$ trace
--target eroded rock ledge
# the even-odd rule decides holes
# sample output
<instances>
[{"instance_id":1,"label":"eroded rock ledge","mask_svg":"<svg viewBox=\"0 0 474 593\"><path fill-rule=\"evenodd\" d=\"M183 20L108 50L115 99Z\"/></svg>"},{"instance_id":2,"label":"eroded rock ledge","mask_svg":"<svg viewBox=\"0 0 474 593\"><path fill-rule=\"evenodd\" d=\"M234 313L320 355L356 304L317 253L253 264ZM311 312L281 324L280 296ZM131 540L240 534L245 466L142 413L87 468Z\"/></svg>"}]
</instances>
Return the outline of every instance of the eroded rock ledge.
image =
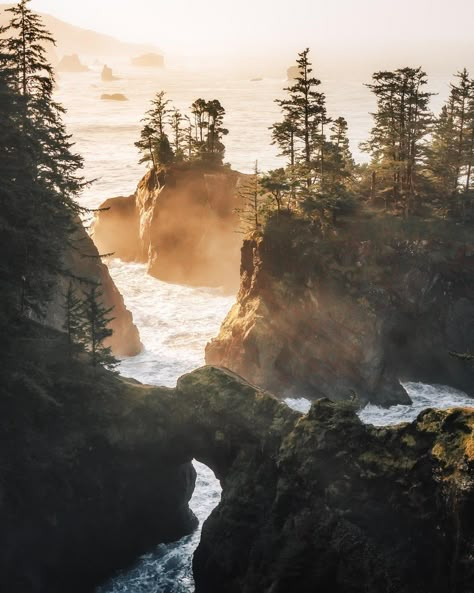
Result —
<instances>
[{"instance_id":1,"label":"eroded rock ledge","mask_svg":"<svg viewBox=\"0 0 474 593\"><path fill-rule=\"evenodd\" d=\"M172 283L207 286L223 286L230 290L236 290L239 282L238 274L242 236L237 233L239 222L235 210L239 204L236 188L240 175L225 167L215 167L198 164L176 164L157 173L149 171L140 182L135 193L131 196L107 199L101 206L104 210L98 214L94 228L94 241L102 253L112 253L125 261L135 261L147 263L149 273L156 278Z\"/></svg>"},{"instance_id":2,"label":"eroded rock ledge","mask_svg":"<svg viewBox=\"0 0 474 593\"><path fill-rule=\"evenodd\" d=\"M81 365L66 365L50 339L49 349L36 354L55 361L49 371L22 383L17 375L2 384L3 443L0 460L2 492L0 507L0 582L2 590L50 593L83 591L150 545L178 537L194 526L187 505L195 479L188 462L194 457L214 469L224 489L221 502L204 526L202 539L193 562L198 593L254 593L334 591L357 593L422 593L469 592L474 578L474 437L474 410L426 411L414 423L383 429L362 425L351 405L318 400L305 417L228 371L206 367L182 377L174 390L147 386Z\"/></svg>"},{"instance_id":3,"label":"eroded rock ledge","mask_svg":"<svg viewBox=\"0 0 474 593\"><path fill-rule=\"evenodd\" d=\"M278 223L274 221L263 235L250 238L244 242L241 260L241 283L237 302L222 325L219 335L206 347L206 363L231 369L255 383L280 395L304 396L310 398L355 399L363 403L368 401L385 406L410 401L398 379L450 385L474 395L474 365L466 365L450 356L449 351L465 352L471 350L474 331L474 247L456 239L459 230L453 227L449 240L436 237L424 240L410 240L390 235L390 222L355 219L326 240L317 237L301 222L283 216Z\"/></svg>"}]
</instances>

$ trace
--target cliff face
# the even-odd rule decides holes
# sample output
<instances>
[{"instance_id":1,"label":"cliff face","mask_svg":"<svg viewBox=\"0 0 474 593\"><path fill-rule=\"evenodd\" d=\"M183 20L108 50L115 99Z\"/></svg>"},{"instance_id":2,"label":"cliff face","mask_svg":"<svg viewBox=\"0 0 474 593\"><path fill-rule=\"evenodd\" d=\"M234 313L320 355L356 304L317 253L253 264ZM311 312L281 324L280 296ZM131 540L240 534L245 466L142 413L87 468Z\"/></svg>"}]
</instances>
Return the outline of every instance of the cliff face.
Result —
<instances>
[{"instance_id":1,"label":"cliff face","mask_svg":"<svg viewBox=\"0 0 474 593\"><path fill-rule=\"evenodd\" d=\"M210 286L224 286L230 290L238 286L239 251L242 241L238 232L238 218L235 213L238 202L235 189L240 175L225 168L216 169L175 165L169 171L156 174L150 171L140 182L133 196L108 199L101 207L107 209L98 214L94 228L94 241L102 253L112 253L124 260L148 263L148 271L152 276L168 282Z\"/></svg>"},{"instance_id":2,"label":"cliff face","mask_svg":"<svg viewBox=\"0 0 474 593\"><path fill-rule=\"evenodd\" d=\"M96 585L119 567L123 566L158 543L175 540L191 532L197 524L187 505L194 489L195 473L188 459L170 459L168 442L164 439L162 421L154 416L152 432L146 418L146 393L140 386L82 362L67 359L64 337L52 330L33 326L29 334L17 341L1 364L0 406L2 447L0 453L0 590L15 593L82 593L94 591ZM155 393L166 402L167 390L156 389Z\"/></svg>"},{"instance_id":3,"label":"cliff face","mask_svg":"<svg viewBox=\"0 0 474 593\"><path fill-rule=\"evenodd\" d=\"M83 592L152 545L180 537L195 525L187 505L194 485L194 473L188 462L194 457L210 466L222 482L222 501L206 523L194 561L196 592L255 593L333 591L360 593L422 593L469 592L474 578L472 558L474 542L474 411L424 412L415 423L383 430L362 425L351 405L317 401L305 417L228 371L207 367L181 377L175 390L146 386L65 358L60 336L41 331L37 345L34 334L24 337L9 354L11 361L1 367L2 448L0 452L0 585L4 591L44 593Z\"/></svg>"},{"instance_id":4,"label":"cliff face","mask_svg":"<svg viewBox=\"0 0 474 593\"><path fill-rule=\"evenodd\" d=\"M70 281L79 296L89 289L92 283L100 283L103 294L103 302L107 308L113 307L112 316L114 318L108 326L113 330L113 334L106 342L116 356L133 356L138 354L142 349L138 329L134 324L132 314L126 307L123 299L109 273L107 266L102 263L97 249L82 225L79 223L75 235L72 240L73 248L68 249L64 256L64 266L71 274L70 278L63 276L59 277L55 284L54 293L46 311L45 324L62 332L65 318L65 297Z\"/></svg>"},{"instance_id":5,"label":"cliff face","mask_svg":"<svg viewBox=\"0 0 474 593\"><path fill-rule=\"evenodd\" d=\"M356 396L361 403L369 401L382 405L408 403L409 399L397 379L446 384L474 394L474 368L450 357L449 351L465 352L471 350L474 327L474 259L466 245L436 241L374 241L356 229L349 229L344 235L323 241L315 239L296 223L283 221L262 236L245 241L242 251L241 285L236 304L223 323L219 336L206 347L207 363L230 368L255 383L280 394L294 394L311 398L352 399Z\"/></svg>"}]
</instances>

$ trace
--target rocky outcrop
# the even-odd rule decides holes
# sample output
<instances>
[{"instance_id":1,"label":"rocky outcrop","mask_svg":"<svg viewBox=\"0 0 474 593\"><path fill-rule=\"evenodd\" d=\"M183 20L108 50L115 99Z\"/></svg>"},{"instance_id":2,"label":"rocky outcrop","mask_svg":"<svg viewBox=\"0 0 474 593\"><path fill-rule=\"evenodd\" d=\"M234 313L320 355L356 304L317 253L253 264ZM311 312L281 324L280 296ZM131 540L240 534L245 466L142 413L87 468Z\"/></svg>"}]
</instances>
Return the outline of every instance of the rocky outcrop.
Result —
<instances>
[{"instance_id":1,"label":"rocky outcrop","mask_svg":"<svg viewBox=\"0 0 474 593\"><path fill-rule=\"evenodd\" d=\"M104 65L101 74L101 80L104 82L110 82L119 80L119 78L113 75L113 73L112 68L111 68L106 65Z\"/></svg>"},{"instance_id":2,"label":"rocky outcrop","mask_svg":"<svg viewBox=\"0 0 474 593\"><path fill-rule=\"evenodd\" d=\"M132 59L132 65L139 67L145 67L160 68L164 67L164 60L163 56L155 53L148 53L136 57Z\"/></svg>"},{"instance_id":3,"label":"rocky outcrop","mask_svg":"<svg viewBox=\"0 0 474 593\"><path fill-rule=\"evenodd\" d=\"M315 402L307 416L290 418L264 396L255 394L253 408L255 422L264 426L263 417L267 417L267 427L256 440L243 440L223 481L222 501L204 525L201 542L194 556L194 571L197 593L241 593L333 592L370 593L443 593L447 591L470 592L474 581L473 547L474 457L474 410L426 411L414 423L388 429L378 429L363 425L350 407L325 400ZM226 442L232 448L232 423L219 437L219 444ZM271 414L266 416L265 401Z\"/></svg>"},{"instance_id":4,"label":"rocky outcrop","mask_svg":"<svg viewBox=\"0 0 474 593\"><path fill-rule=\"evenodd\" d=\"M125 95L121 93L118 93L108 94L105 93L101 95L101 100L108 101L117 101L119 102L128 101L128 99Z\"/></svg>"},{"instance_id":5,"label":"rocky outcrop","mask_svg":"<svg viewBox=\"0 0 474 593\"><path fill-rule=\"evenodd\" d=\"M135 356L141 351L142 347L138 330L134 323L131 312L126 308L123 298L110 275L107 267L101 260L98 250L82 225L78 223L77 231L72 239L71 245L64 256L64 269L69 270L69 275L59 276L55 283L53 294L47 308L44 323L51 327L62 331L65 318L65 298L70 282L76 291L78 296L85 293L93 284L100 284L103 295L103 303L108 308L113 307L113 319L108 326L113 330L113 334L106 342L116 356Z\"/></svg>"},{"instance_id":6,"label":"rocky outcrop","mask_svg":"<svg viewBox=\"0 0 474 593\"><path fill-rule=\"evenodd\" d=\"M413 241L392 240L385 234L381 242L368 238L363 219L354 222L338 235L323 240L296 221L282 217L278 225L270 225L265 234L245 241L242 253L240 292L236 304L223 323L219 336L206 347L207 363L229 368L255 383L282 395L296 395L311 398L358 399L361 404L369 401L383 406L410 402L398 379L445 384L474 393L474 367L451 357L449 351L466 352L471 350L474 327L474 284L472 280L474 258L464 245L434 239Z\"/></svg>"},{"instance_id":7,"label":"rocky outcrop","mask_svg":"<svg viewBox=\"0 0 474 593\"><path fill-rule=\"evenodd\" d=\"M189 459L178 462L170 457L169 441L162 437L163 422L155 414L151 425L145 417L154 407L147 404L148 391L136 384L66 356L68 349L63 337L56 332L33 329L10 349L8 360L1 359L0 378L1 447L0 455L0 590L12 593L91 593L101 581L159 543L173 541L191 532L197 522L187 505L194 489L195 473ZM168 397L167 389L154 389L154 396L164 407Z\"/></svg>"},{"instance_id":8,"label":"rocky outcrop","mask_svg":"<svg viewBox=\"0 0 474 593\"><path fill-rule=\"evenodd\" d=\"M151 275L162 280L173 283L210 286L223 286L230 290L237 288L239 280L238 272L242 239L238 231L239 222L235 210L239 203L236 190L240 175L224 167L214 168L205 166L175 165L166 171L158 173L148 172L139 184L134 195L127 197L112 198L103 203L94 226L94 240L101 252L113 253L122 260L145 262Z\"/></svg>"},{"instance_id":9,"label":"rocky outcrop","mask_svg":"<svg viewBox=\"0 0 474 593\"><path fill-rule=\"evenodd\" d=\"M187 505L195 480L189 461L193 457L213 468L223 487L222 500L203 527L202 539L193 561L197 592L249 593L335 591L358 593L443 593L450 591L469 593L474 577L472 558L474 542L474 410L426 411L414 423L383 429L362 425L351 405L319 400L305 417L228 371L206 367L182 377L174 389L145 386L67 358L59 335L45 336L43 328L37 345L33 331L8 352L17 367L1 364L2 448L0 452L0 587L9 592L57 593L86 591L116 568L156 543L180 537L195 525Z\"/></svg>"},{"instance_id":10,"label":"rocky outcrop","mask_svg":"<svg viewBox=\"0 0 474 593\"><path fill-rule=\"evenodd\" d=\"M57 66L57 70L60 72L69 72L76 73L89 71L89 68L81 63L78 54L73 54L71 55L66 55L62 58Z\"/></svg>"}]
</instances>

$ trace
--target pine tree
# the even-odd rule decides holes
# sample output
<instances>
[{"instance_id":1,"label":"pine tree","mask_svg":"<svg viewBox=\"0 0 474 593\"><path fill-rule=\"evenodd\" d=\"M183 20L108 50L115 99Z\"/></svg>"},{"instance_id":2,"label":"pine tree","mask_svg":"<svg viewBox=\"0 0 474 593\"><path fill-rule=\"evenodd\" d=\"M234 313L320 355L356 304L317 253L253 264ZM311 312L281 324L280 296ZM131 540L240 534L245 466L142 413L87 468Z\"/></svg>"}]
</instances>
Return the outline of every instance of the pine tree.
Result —
<instances>
[{"instance_id":1,"label":"pine tree","mask_svg":"<svg viewBox=\"0 0 474 593\"><path fill-rule=\"evenodd\" d=\"M103 366L107 368L112 368L118 364L117 359L111 354L111 348L104 345L105 340L111 336L113 332L108 326L113 319L109 316L113 308L106 308L103 304L103 296L99 286L95 285L88 290L85 295L85 299L83 307L85 320L83 328L84 334L84 343L89 353L90 360L92 367Z\"/></svg>"},{"instance_id":2,"label":"pine tree","mask_svg":"<svg viewBox=\"0 0 474 593\"><path fill-rule=\"evenodd\" d=\"M261 180L261 188L270 195L276 207L278 218L283 210L285 200L288 213L291 209L291 180L288 179L287 173L283 167L269 172Z\"/></svg>"},{"instance_id":3,"label":"pine tree","mask_svg":"<svg viewBox=\"0 0 474 593\"><path fill-rule=\"evenodd\" d=\"M199 98L191 105L191 112L194 117L194 129L195 133L194 144L194 155L197 159L213 163L213 164L222 165L225 154L225 147L223 143L223 139L229 132L223 125L225 114L225 110L218 99L214 99L209 101Z\"/></svg>"},{"instance_id":4,"label":"pine tree","mask_svg":"<svg viewBox=\"0 0 474 593\"><path fill-rule=\"evenodd\" d=\"M249 176L244 180L240 180L240 185L237 189L237 196L242 206L236 210L240 219L242 230L245 234L261 231L264 216L267 210L267 190L261 186L261 173L258 167L258 161L256 161L253 175Z\"/></svg>"},{"instance_id":5,"label":"pine tree","mask_svg":"<svg viewBox=\"0 0 474 593\"><path fill-rule=\"evenodd\" d=\"M360 147L372 156L371 167L379 180L379 190L386 199L387 204L390 200L394 206L401 207L405 216L413 210L419 170L425 159L424 141L427 135L432 118L429 109L429 101L432 94L424 90L427 80L426 74L419 68L403 68L391 72L383 71L373 74L373 83L366 86L374 93L377 101L377 111L373 114L374 123L369 140Z\"/></svg>"},{"instance_id":6,"label":"pine tree","mask_svg":"<svg viewBox=\"0 0 474 593\"><path fill-rule=\"evenodd\" d=\"M184 160L186 152L185 141L186 143L186 132L182 125L185 119L182 113L177 109L173 109L171 117L171 125L173 132L173 149L176 160Z\"/></svg>"},{"instance_id":7,"label":"pine tree","mask_svg":"<svg viewBox=\"0 0 474 593\"><path fill-rule=\"evenodd\" d=\"M67 337L69 353L71 357L77 352L83 349L83 345L86 338L85 329L84 303L78 296L71 281L64 296L64 305L65 317L63 327Z\"/></svg>"},{"instance_id":8,"label":"pine tree","mask_svg":"<svg viewBox=\"0 0 474 593\"><path fill-rule=\"evenodd\" d=\"M456 74L457 82L451 84L450 95L439 116L435 121L433 128L432 140L429 151L428 167L432 176L438 195L448 200L449 210L454 213L460 211L464 219L465 198L470 193L474 152L474 81L469 77L469 73L464 69Z\"/></svg>"},{"instance_id":9,"label":"pine tree","mask_svg":"<svg viewBox=\"0 0 474 593\"><path fill-rule=\"evenodd\" d=\"M317 90L321 82L312 75L312 65L309 59L309 49L305 49L303 52L299 53L297 62L299 74L292 86L285 89L289 98L275 101L282 108L283 121L273 126L273 139L280 147L281 153L290 157L290 165L303 162L306 168L307 185L323 184L324 168L325 128L330 121L327 115L325 100L325 95Z\"/></svg>"},{"instance_id":10,"label":"pine tree","mask_svg":"<svg viewBox=\"0 0 474 593\"><path fill-rule=\"evenodd\" d=\"M69 240L75 218L81 211L75 199L85 184L78 172L82 166L82 159L72 151L72 143L62 121L64 109L53 100L54 77L52 69L46 58L45 45L54 42L39 18L28 8L29 0L21 0L19 4L7 10L12 16L10 23L1 30L0 45L3 97L6 97L5 84L16 105L16 114L9 113L2 123L2 134L9 125L15 128L15 147L8 155L5 166L10 167L14 161L19 173L12 176L13 168L9 172L11 184L5 184L13 199L8 212L10 227L15 230L15 241L10 248L15 262L15 273L10 277L17 290L17 309L20 316L42 313L44 304L48 300L55 275L62 271L61 254ZM2 102L2 115L9 107Z\"/></svg>"},{"instance_id":11,"label":"pine tree","mask_svg":"<svg viewBox=\"0 0 474 593\"><path fill-rule=\"evenodd\" d=\"M350 149L348 135L348 126L346 121L342 116L333 121L331 128L330 141L326 145L326 166L327 172L325 186L326 192L330 194L337 194L346 191L348 183L353 173L355 165Z\"/></svg>"},{"instance_id":12,"label":"pine tree","mask_svg":"<svg viewBox=\"0 0 474 593\"><path fill-rule=\"evenodd\" d=\"M160 91L154 98L151 103L151 108L147 113L143 121L144 125L141 131L140 140L135 143L141 154L140 163L146 163L151 162L155 172L159 166L170 164L174 158L174 154L166 130L169 123L169 117L171 112L170 101L166 99L164 91Z\"/></svg>"}]
</instances>

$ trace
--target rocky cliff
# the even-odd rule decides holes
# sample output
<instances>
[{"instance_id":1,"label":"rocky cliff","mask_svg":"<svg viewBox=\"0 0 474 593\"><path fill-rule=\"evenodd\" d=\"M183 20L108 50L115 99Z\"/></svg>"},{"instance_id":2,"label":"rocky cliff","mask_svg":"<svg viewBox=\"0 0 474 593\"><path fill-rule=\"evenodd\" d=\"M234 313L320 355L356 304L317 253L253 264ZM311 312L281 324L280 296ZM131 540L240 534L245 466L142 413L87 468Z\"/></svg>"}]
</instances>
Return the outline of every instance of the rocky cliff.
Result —
<instances>
[{"instance_id":1,"label":"rocky cliff","mask_svg":"<svg viewBox=\"0 0 474 593\"><path fill-rule=\"evenodd\" d=\"M382 405L410 402L398 379L445 384L474 393L474 366L466 365L450 356L449 351L465 352L471 350L474 331L474 247L456 237L460 231L456 228L449 239L438 236L423 239L405 238L394 234L388 222L357 219L347 223L338 233L325 238L318 237L303 221L282 217L268 226L264 233L246 240L242 249L240 289L236 304L223 323L219 336L206 347L207 363L229 368L255 383L281 395L290 394L311 398L356 399L361 403L369 401Z\"/></svg>"},{"instance_id":2,"label":"rocky cliff","mask_svg":"<svg viewBox=\"0 0 474 593\"><path fill-rule=\"evenodd\" d=\"M0 436L2 444L0 452L0 590L15 593L84 593L93 591L98 583L159 542L173 541L192 531L197 522L187 506L194 487L195 471L183 457L179 462L170 458L168 441L163 439L163 420L156 415L151 426L146 419L148 391L99 368L94 370L87 362L68 358L64 335L32 324L28 331L21 330L21 338L12 340L12 346L0 363ZM166 389L155 389L155 398L163 397L163 406L169 396Z\"/></svg>"},{"instance_id":3,"label":"rocky cliff","mask_svg":"<svg viewBox=\"0 0 474 593\"><path fill-rule=\"evenodd\" d=\"M48 305L44 322L49 326L62 331L65 317L65 303L68 286L71 282L79 296L89 289L92 284L100 284L103 294L103 302L107 308L113 307L113 319L109 326L113 331L113 335L106 342L116 356L133 356L138 354L142 347L138 330L134 324L131 312L126 308L123 298L110 275L107 266L102 262L97 249L82 225L78 223L76 232L71 242L72 246L67 249L63 260L64 268L69 271L69 276L58 276L51 300Z\"/></svg>"},{"instance_id":4,"label":"rocky cliff","mask_svg":"<svg viewBox=\"0 0 474 593\"><path fill-rule=\"evenodd\" d=\"M134 195L109 199L102 204L103 211L98 214L94 228L94 241L102 253L112 253L124 260L148 263L148 271L151 275L167 282L209 286L224 286L231 291L238 286L238 271L242 238L237 232L239 222L234 209L239 205L235 190L240 175L224 167L216 168L185 165L176 165L159 173L148 172L140 182Z\"/></svg>"},{"instance_id":5,"label":"rocky cliff","mask_svg":"<svg viewBox=\"0 0 474 593\"><path fill-rule=\"evenodd\" d=\"M189 460L195 457L213 469L224 487L221 502L204 526L202 540L193 560L197 592L261 593L280 592L422 593L471 592L473 583L474 517L474 414L473 410L426 411L414 423L383 430L361 424L351 405L317 401L305 417L229 372L207 367L182 377L174 389L145 386L65 358L60 335L39 333L32 329L10 352L11 364L1 366L2 448L0 452L0 584L3 591L44 593L85 592L112 571L154 544L180 537L195 525L187 505L195 479Z\"/></svg>"}]
</instances>

